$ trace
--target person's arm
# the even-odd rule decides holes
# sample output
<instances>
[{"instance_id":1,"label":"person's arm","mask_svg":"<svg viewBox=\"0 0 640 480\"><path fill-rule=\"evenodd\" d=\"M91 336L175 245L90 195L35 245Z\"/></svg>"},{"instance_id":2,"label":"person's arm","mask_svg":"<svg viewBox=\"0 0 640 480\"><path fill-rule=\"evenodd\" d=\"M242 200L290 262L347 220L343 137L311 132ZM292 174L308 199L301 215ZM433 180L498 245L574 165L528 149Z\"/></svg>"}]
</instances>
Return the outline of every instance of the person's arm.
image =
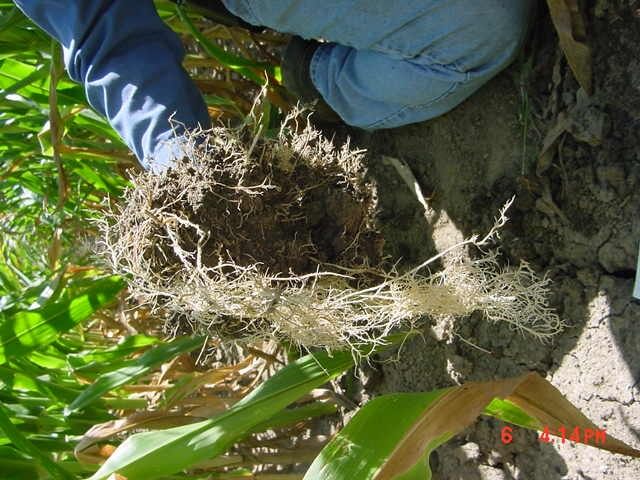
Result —
<instances>
[{"instance_id":1,"label":"person's arm","mask_svg":"<svg viewBox=\"0 0 640 480\"><path fill-rule=\"evenodd\" d=\"M184 51L178 36L165 25L159 17L151 0L14 0L18 7L37 24L62 44L66 69L73 80L83 84L89 103L108 120L145 167L158 172L167 167L171 158L170 146L164 143L174 137L169 119L173 114L173 121L185 126L187 130L198 127L209 128L210 120L201 94L182 67ZM181 126L176 133L183 133Z\"/></svg>"}]
</instances>

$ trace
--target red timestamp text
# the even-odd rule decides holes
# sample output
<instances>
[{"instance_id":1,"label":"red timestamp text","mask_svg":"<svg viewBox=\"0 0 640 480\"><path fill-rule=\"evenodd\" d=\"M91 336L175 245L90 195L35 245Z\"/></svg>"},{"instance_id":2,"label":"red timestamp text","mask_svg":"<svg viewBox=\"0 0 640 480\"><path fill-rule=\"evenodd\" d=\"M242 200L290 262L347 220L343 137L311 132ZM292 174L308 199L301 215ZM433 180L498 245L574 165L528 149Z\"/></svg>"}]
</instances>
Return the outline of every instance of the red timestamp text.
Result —
<instances>
[{"instance_id":1,"label":"red timestamp text","mask_svg":"<svg viewBox=\"0 0 640 480\"><path fill-rule=\"evenodd\" d=\"M606 442L606 430L602 429L575 427L570 427L560 426L555 431L548 426L544 426L543 430L539 433L538 440L544 443L552 443L556 441L563 443L569 442L574 443L581 443L589 445L604 445ZM504 426L501 431L501 440L503 444L510 444L513 440L513 427L509 426Z\"/></svg>"}]
</instances>

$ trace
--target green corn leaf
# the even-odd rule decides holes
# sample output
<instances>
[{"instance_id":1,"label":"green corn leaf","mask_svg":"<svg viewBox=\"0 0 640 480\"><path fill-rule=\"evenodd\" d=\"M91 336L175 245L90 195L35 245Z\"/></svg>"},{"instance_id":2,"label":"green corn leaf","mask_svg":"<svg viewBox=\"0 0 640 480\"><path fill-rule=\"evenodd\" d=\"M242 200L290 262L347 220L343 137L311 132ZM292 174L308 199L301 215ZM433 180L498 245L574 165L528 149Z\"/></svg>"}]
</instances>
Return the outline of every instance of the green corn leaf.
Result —
<instances>
[{"instance_id":1,"label":"green corn leaf","mask_svg":"<svg viewBox=\"0 0 640 480\"><path fill-rule=\"evenodd\" d=\"M350 478L366 480L375 478L377 472L418 420L423 412L447 392L447 390L439 390L423 394L417 393L394 394L377 397L366 404L346 426L324 449L311 466L304 477L309 480L331 479L333 480ZM442 437L430 447L435 448L449 438ZM430 473L424 479L432 478Z\"/></svg>"},{"instance_id":2,"label":"green corn leaf","mask_svg":"<svg viewBox=\"0 0 640 480\"><path fill-rule=\"evenodd\" d=\"M97 138L104 142L106 139L110 140L114 148L127 148L123 141L112 127L108 123L105 119L97 115L94 111L87 108L88 109L83 110L73 117L73 123L69 126L71 133L76 129L80 129L87 130Z\"/></svg>"},{"instance_id":3,"label":"green corn leaf","mask_svg":"<svg viewBox=\"0 0 640 480\"><path fill-rule=\"evenodd\" d=\"M533 417L529 415L522 409L508 400L499 398L494 398L490 404L485 409L483 413L488 416L492 416L499 419L528 429L537 430L541 428L540 422Z\"/></svg>"},{"instance_id":4,"label":"green corn leaf","mask_svg":"<svg viewBox=\"0 0 640 480\"><path fill-rule=\"evenodd\" d=\"M18 450L28 455L37 461L54 479L69 480L73 480L75 477L52 461L48 456L44 454L27 439L13 424L3 405L0 403L0 429L4 434Z\"/></svg>"},{"instance_id":5,"label":"green corn leaf","mask_svg":"<svg viewBox=\"0 0 640 480\"><path fill-rule=\"evenodd\" d=\"M31 84L37 81L42 82L46 79L48 75L48 71L45 65L43 64L35 67L35 69L28 75L12 84L6 86L0 91L0 95L6 95L14 93Z\"/></svg>"},{"instance_id":6,"label":"green corn leaf","mask_svg":"<svg viewBox=\"0 0 640 480\"><path fill-rule=\"evenodd\" d=\"M3 480L11 480L36 479L40 478L45 471L40 467L34 464L32 459L11 447L5 446L0 446L0 470L2 473Z\"/></svg>"},{"instance_id":7,"label":"green corn leaf","mask_svg":"<svg viewBox=\"0 0 640 480\"><path fill-rule=\"evenodd\" d=\"M18 83L23 82L38 70L38 67L30 64L26 62L13 59L6 59L0 68L0 89L11 89ZM40 82L31 82L21 86L19 90L20 95L42 106L43 112L48 111L49 99L49 87L48 80ZM58 92L59 106L72 105L86 105L86 99L80 87L79 88L67 89Z\"/></svg>"},{"instance_id":8,"label":"green corn leaf","mask_svg":"<svg viewBox=\"0 0 640 480\"><path fill-rule=\"evenodd\" d=\"M311 390L325 383L345 371L353 365L351 353L339 352L332 355L322 353L306 356L286 366L271 378L227 411L212 419L198 423L160 431L136 434L126 440L90 480L103 480L117 472L132 480L148 480L172 474L206 459L213 458L225 452L229 447L253 428L269 419L285 407Z\"/></svg>"},{"instance_id":9,"label":"green corn leaf","mask_svg":"<svg viewBox=\"0 0 640 480\"><path fill-rule=\"evenodd\" d=\"M119 277L113 276L95 281L93 285L77 295L73 298L56 302L38 310L28 311L20 311L7 315L0 313L0 364L6 362L9 358L22 356L33 350L47 346L58 338L60 334L67 331L88 318L94 313L114 300L117 294L124 286L124 281Z\"/></svg>"},{"instance_id":10,"label":"green corn leaf","mask_svg":"<svg viewBox=\"0 0 640 480\"><path fill-rule=\"evenodd\" d=\"M128 363L128 365L119 369L100 376L95 382L73 401L71 405L64 411L66 416L83 408L97 400L104 394L133 381L148 373L154 368L180 354L191 351L201 346L205 340L201 337L184 337L160 346L146 352L138 358Z\"/></svg>"},{"instance_id":11,"label":"green corn leaf","mask_svg":"<svg viewBox=\"0 0 640 480\"><path fill-rule=\"evenodd\" d=\"M81 161L71 170L75 173L96 190L107 192L118 197L121 193L120 185L117 185L112 177L104 175L87 161Z\"/></svg>"},{"instance_id":12,"label":"green corn leaf","mask_svg":"<svg viewBox=\"0 0 640 480\"><path fill-rule=\"evenodd\" d=\"M285 409L279 412L268 420L257 425L251 429L250 433L256 433L274 429L282 428L308 419L329 415L336 413L338 409L335 404L328 402L315 402L309 404L294 408Z\"/></svg>"},{"instance_id":13,"label":"green corn leaf","mask_svg":"<svg viewBox=\"0 0 640 480\"><path fill-rule=\"evenodd\" d=\"M22 357L15 362L11 362L11 366L0 366L0 396L5 393L4 399L8 401L15 397L18 404L25 404L24 400L28 398L36 399L35 408L40 409L44 406L50 408L54 406L61 408L74 400L82 391L83 385L67 375L65 370L41 369ZM43 397L47 398L46 403L37 405L37 401ZM104 403L98 406L104 409Z\"/></svg>"},{"instance_id":14,"label":"green corn leaf","mask_svg":"<svg viewBox=\"0 0 640 480\"><path fill-rule=\"evenodd\" d=\"M89 351L84 351L67 355L66 360L69 366L75 371L96 371L108 369L112 362L120 362L130 355L139 351L144 348L160 343L160 339L142 334L128 336L115 346L108 348L97 349Z\"/></svg>"},{"instance_id":15,"label":"green corn leaf","mask_svg":"<svg viewBox=\"0 0 640 480\"><path fill-rule=\"evenodd\" d=\"M54 394L50 391L45 383L29 374L22 369L18 370L0 365L0 389L9 391L13 394L20 392L38 393L47 396L51 398L55 398Z\"/></svg>"},{"instance_id":16,"label":"green corn leaf","mask_svg":"<svg viewBox=\"0 0 640 480\"><path fill-rule=\"evenodd\" d=\"M19 26L25 22L25 18L21 11L14 5L12 8L5 12L0 17L0 34L8 30Z\"/></svg>"},{"instance_id":17,"label":"green corn leaf","mask_svg":"<svg viewBox=\"0 0 640 480\"><path fill-rule=\"evenodd\" d=\"M252 61L232 54L215 45L206 38L195 26L180 6L176 6L177 11L180 18L185 24L190 32L198 41L207 54L214 58L228 68L239 73L259 85L264 85L266 80L255 73L255 70L262 71L266 71L273 74L274 70L272 65L265 63Z\"/></svg>"},{"instance_id":18,"label":"green corn leaf","mask_svg":"<svg viewBox=\"0 0 640 480\"><path fill-rule=\"evenodd\" d=\"M30 352L26 358L34 364L46 369L58 371L62 371L66 369L67 365L63 354L50 346L45 349L41 349Z\"/></svg>"}]
</instances>

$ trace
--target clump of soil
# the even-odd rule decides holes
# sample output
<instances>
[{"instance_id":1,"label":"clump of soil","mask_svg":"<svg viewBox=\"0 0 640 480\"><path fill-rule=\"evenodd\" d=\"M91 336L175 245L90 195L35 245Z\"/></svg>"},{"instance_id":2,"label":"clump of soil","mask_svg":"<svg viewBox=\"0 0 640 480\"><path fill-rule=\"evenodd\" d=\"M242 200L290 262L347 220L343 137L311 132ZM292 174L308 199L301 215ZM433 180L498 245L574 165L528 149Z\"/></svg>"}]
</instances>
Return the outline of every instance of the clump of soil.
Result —
<instances>
[{"instance_id":1,"label":"clump of soil","mask_svg":"<svg viewBox=\"0 0 640 480\"><path fill-rule=\"evenodd\" d=\"M144 255L152 257L155 270L173 270L182 268L182 260L176 252L176 247L186 252L193 252L200 248L202 265L215 268L222 262L229 262L236 267L255 266L260 273L276 275L282 274L299 275L327 269L326 263L340 264L349 267L363 267L380 264L382 254L382 236L375 230L374 217L376 195L373 185L364 181L364 170L359 152L346 149L337 152L331 144L309 129L298 139L299 145L292 145L291 141L259 141L255 146L248 132L218 129L209 135L222 145L195 153L196 162L185 159L161 177L144 176L138 180L139 194L148 197L135 200L123 214L133 227L151 211L161 209L164 215L175 219L175 242L155 242L149 245ZM156 222L154 236L163 237L165 228L163 222Z\"/></svg>"}]
</instances>

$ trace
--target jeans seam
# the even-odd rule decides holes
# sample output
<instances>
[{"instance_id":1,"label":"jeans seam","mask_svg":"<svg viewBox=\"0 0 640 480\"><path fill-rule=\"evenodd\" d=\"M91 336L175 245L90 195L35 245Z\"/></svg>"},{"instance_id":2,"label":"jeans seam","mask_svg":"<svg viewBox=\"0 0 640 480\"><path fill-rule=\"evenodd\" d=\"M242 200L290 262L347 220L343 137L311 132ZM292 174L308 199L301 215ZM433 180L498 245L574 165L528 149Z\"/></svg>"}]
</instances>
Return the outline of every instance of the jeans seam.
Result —
<instances>
[{"instance_id":1,"label":"jeans seam","mask_svg":"<svg viewBox=\"0 0 640 480\"><path fill-rule=\"evenodd\" d=\"M425 60L428 65L439 65L456 73L463 74L465 75L465 80L468 80L470 76L468 69L462 67L458 61L456 61L445 63L431 54L426 53L418 55L409 55L398 49L390 47L386 47L379 45L372 48L369 50L384 54L395 54L403 60L419 65L423 65L423 63L416 60Z\"/></svg>"},{"instance_id":2,"label":"jeans seam","mask_svg":"<svg viewBox=\"0 0 640 480\"><path fill-rule=\"evenodd\" d=\"M240 14L240 18L250 23L257 22L254 24L258 25L262 25L261 21L258 19L253 8L252 7L251 2L248 0L242 0L242 5L246 8L247 12L251 17L251 19L243 18ZM224 1L222 2L227 9L231 11Z\"/></svg>"},{"instance_id":3,"label":"jeans seam","mask_svg":"<svg viewBox=\"0 0 640 480\"><path fill-rule=\"evenodd\" d=\"M315 79L317 72L319 63L322 58L327 56L330 54L325 50L329 49L322 48L327 44L318 46L311 59L309 69L309 74L311 81L314 86L326 102L327 100L318 87L316 83Z\"/></svg>"},{"instance_id":4,"label":"jeans seam","mask_svg":"<svg viewBox=\"0 0 640 480\"><path fill-rule=\"evenodd\" d=\"M250 2L246 0L244 2L253 19L254 19L259 23L257 24L261 24L262 22L257 16L255 13L254 9L252 7L251 2Z\"/></svg>"},{"instance_id":5,"label":"jeans seam","mask_svg":"<svg viewBox=\"0 0 640 480\"><path fill-rule=\"evenodd\" d=\"M442 100L451 94L457 89L460 84L458 82L454 82L446 91L436 98L422 104L414 105L405 105L393 113L381 119L374 122L363 127L365 129L374 129L378 128L382 125L410 110L424 108L434 104Z\"/></svg>"}]
</instances>

